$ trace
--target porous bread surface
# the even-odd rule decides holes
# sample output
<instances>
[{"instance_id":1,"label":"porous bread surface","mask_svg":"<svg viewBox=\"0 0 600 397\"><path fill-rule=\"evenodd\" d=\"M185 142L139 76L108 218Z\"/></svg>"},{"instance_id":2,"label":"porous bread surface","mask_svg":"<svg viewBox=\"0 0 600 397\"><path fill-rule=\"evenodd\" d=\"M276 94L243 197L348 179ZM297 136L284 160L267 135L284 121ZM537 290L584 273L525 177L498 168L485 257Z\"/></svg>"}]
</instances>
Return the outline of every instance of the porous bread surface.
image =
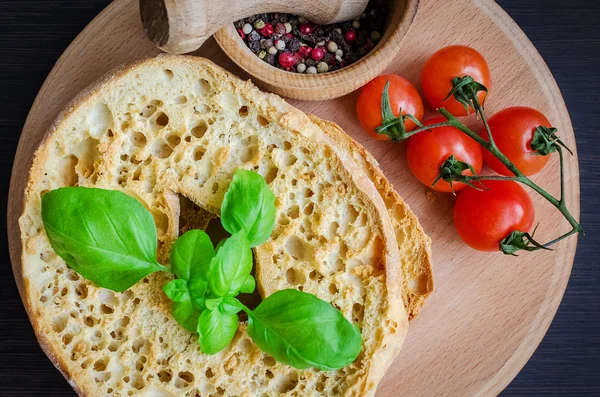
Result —
<instances>
[{"instance_id":1,"label":"porous bread surface","mask_svg":"<svg viewBox=\"0 0 600 397\"><path fill-rule=\"evenodd\" d=\"M153 396L273 396L370 395L399 350L407 331L408 323L399 288L398 250L390 220L380 195L352 159L303 114L274 95L265 94L208 61L196 57L160 56L119 70L82 94L60 117L36 153L25 197L24 213L19 220L23 247L21 276L25 290L25 305L43 349L81 395ZM363 338L362 352L354 363L338 371L298 370L277 362L256 347L241 324L230 347L213 356L202 355L195 335L182 329L170 315L170 305L161 288L171 277L163 273L150 275L123 294L96 287L69 269L51 248L41 221L41 194L62 186L92 186L120 190L138 199L154 215L159 237L159 261L167 263L170 246L181 230L205 227L210 217L218 215L222 199L236 168L254 169L263 175L276 196L277 218L272 238L255 250L256 268L267 269L280 288L299 288L333 304L349 319L359 324ZM182 212L187 222L179 222Z\"/></svg>"},{"instance_id":2,"label":"porous bread surface","mask_svg":"<svg viewBox=\"0 0 600 397\"><path fill-rule=\"evenodd\" d=\"M387 179L379 167L377 162L369 152L357 142L352 139L334 122L326 121L309 114L309 118L340 145L351 153L353 159L371 179L384 201L393 225L399 250L400 256L402 275L400 279L402 283L401 287L405 309L410 320L416 317L434 288L433 272L431 262L431 240L424 232L417 218Z\"/></svg>"}]
</instances>

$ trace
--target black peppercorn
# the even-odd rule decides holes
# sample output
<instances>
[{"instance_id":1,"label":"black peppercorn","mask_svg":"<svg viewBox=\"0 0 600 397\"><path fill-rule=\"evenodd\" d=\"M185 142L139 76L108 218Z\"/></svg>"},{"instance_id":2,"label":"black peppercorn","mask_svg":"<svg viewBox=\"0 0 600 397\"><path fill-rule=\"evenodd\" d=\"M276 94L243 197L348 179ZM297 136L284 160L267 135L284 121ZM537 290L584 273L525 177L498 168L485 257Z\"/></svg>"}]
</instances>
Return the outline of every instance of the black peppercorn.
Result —
<instances>
[{"instance_id":1,"label":"black peppercorn","mask_svg":"<svg viewBox=\"0 0 600 397\"><path fill-rule=\"evenodd\" d=\"M268 64L273 65L275 64L275 59L276 59L274 55L268 54L265 58L265 60Z\"/></svg>"},{"instance_id":2,"label":"black peppercorn","mask_svg":"<svg viewBox=\"0 0 600 397\"><path fill-rule=\"evenodd\" d=\"M259 33L254 30L247 36L250 42L257 42L259 41L261 37Z\"/></svg>"},{"instance_id":3,"label":"black peppercorn","mask_svg":"<svg viewBox=\"0 0 600 397\"><path fill-rule=\"evenodd\" d=\"M248 45L251 51L255 53L257 53L260 49L260 43L257 41L253 41L249 43L248 44Z\"/></svg>"}]
</instances>

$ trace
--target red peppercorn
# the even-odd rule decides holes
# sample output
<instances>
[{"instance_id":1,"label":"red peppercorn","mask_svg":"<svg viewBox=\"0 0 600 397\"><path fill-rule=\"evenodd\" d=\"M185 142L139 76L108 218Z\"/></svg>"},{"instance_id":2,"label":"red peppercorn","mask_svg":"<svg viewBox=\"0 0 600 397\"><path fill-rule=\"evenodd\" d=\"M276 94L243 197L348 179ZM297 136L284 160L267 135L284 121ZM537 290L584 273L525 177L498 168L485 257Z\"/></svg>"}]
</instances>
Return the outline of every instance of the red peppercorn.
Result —
<instances>
[{"instance_id":1,"label":"red peppercorn","mask_svg":"<svg viewBox=\"0 0 600 397\"><path fill-rule=\"evenodd\" d=\"M308 46L301 46L298 51L298 52L302 57L306 57L309 56L312 51L312 48Z\"/></svg>"},{"instance_id":2,"label":"red peppercorn","mask_svg":"<svg viewBox=\"0 0 600 397\"><path fill-rule=\"evenodd\" d=\"M266 24L263 28L259 30L259 32L262 36L266 37L270 36L274 33L274 29L272 25L270 24Z\"/></svg>"},{"instance_id":3,"label":"red peppercorn","mask_svg":"<svg viewBox=\"0 0 600 397\"><path fill-rule=\"evenodd\" d=\"M311 25L306 23L307 24L302 24L299 29L301 33L305 35L309 35L312 33L313 29Z\"/></svg>"},{"instance_id":4,"label":"red peppercorn","mask_svg":"<svg viewBox=\"0 0 600 397\"><path fill-rule=\"evenodd\" d=\"M325 52L324 51L321 47L316 47L318 48L314 48L311 52L311 56L313 60L318 61L322 59L324 55Z\"/></svg>"},{"instance_id":5,"label":"red peppercorn","mask_svg":"<svg viewBox=\"0 0 600 397\"><path fill-rule=\"evenodd\" d=\"M286 33L286 29L284 24L282 23L277 23L275 27L275 31L278 32L276 33L282 35Z\"/></svg>"},{"instance_id":6,"label":"red peppercorn","mask_svg":"<svg viewBox=\"0 0 600 397\"><path fill-rule=\"evenodd\" d=\"M285 36L291 38L289 39L293 38L293 35L291 33L286 33Z\"/></svg>"},{"instance_id":7,"label":"red peppercorn","mask_svg":"<svg viewBox=\"0 0 600 397\"><path fill-rule=\"evenodd\" d=\"M238 28L237 31L239 34L242 40L246 39L245 38L245 35L242 29L240 28Z\"/></svg>"},{"instance_id":8,"label":"red peppercorn","mask_svg":"<svg viewBox=\"0 0 600 397\"><path fill-rule=\"evenodd\" d=\"M279 63L283 68L288 69L295 65L296 61L295 57L292 54L288 53L281 53L279 56Z\"/></svg>"},{"instance_id":9,"label":"red peppercorn","mask_svg":"<svg viewBox=\"0 0 600 397\"><path fill-rule=\"evenodd\" d=\"M353 44L356 40L356 32L353 30L348 30L345 34L344 36L344 40L349 44Z\"/></svg>"}]
</instances>

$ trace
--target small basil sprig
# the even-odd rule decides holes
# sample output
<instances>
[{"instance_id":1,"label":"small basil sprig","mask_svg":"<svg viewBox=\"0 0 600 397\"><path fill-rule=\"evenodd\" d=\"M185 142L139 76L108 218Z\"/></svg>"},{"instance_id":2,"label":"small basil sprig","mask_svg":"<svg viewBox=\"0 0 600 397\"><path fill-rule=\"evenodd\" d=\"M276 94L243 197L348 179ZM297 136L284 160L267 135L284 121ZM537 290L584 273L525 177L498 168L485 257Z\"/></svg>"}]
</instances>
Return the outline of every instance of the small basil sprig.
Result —
<instances>
[{"instance_id":1,"label":"small basil sprig","mask_svg":"<svg viewBox=\"0 0 600 397\"><path fill-rule=\"evenodd\" d=\"M157 236L156 229L152 215L135 199L121 192L95 188L73 187L65 187L48 192L42 198L42 218L48 239L56 253L75 271L98 286L121 292L131 287L148 274L161 270L169 270L156 261Z\"/></svg>"},{"instance_id":2,"label":"small basil sprig","mask_svg":"<svg viewBox=\"0 0 600 397\"><path fill-rule=\"evenodd\" d=\"M232 234L244 229L251 248L264 243L270 236L275 224L276 209L274 204L275 198L269 187L261 175L251 171L238 169L234 174L232 181L224 197L221 208L221 219L224 229Z\"/></svg>"},{"instance_id":3,"label":"small basil sprig","mask_svg":"<svg viewBox=\"0 0 600 397\"><path fill-rule=\"evenodd\" d=\"M207 354L215 354L231 343L238 326L238 312L243 309L248 315L248 333L261 349L280 361L298 368L315 367L324 370L338 369L353 362L361 349L361 336L357 326L352 324L333 306L310 294L291 289L277 292L266 298L253 312L234 297L240 293L252 293L255 289L255 281L251 274L252 266L251 248L263 243L270 237L275 219L274 197L264 179L254 172L237 170L223 202L221 212L224 228L233 235L222 241L214 248L208 235L200 230L189 231L178 238L173 245L170 258L171 270L156 262L156 230L151 214L137 201L121 192L86 188L61 188L48 193L42 199L42 216L48 237L53 248L75 271L100 286L117 291L124 291L148 274L158 270L171 271L177 277L164 286L164 292L172 302L172 316L188 331L198 333L198 340L202 351Z\"/></svg>"}]
</instances>

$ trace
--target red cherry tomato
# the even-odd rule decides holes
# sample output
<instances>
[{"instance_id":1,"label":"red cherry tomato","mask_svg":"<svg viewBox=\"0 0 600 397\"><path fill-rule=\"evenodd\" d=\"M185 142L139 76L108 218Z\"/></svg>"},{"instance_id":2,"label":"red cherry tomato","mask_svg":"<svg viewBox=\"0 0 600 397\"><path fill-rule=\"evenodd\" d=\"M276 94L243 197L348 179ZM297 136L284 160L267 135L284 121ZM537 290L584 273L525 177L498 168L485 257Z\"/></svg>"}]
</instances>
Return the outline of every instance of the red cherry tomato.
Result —
<instances>
[{"instance_id":1,"label":"red cherry tomato","mask_svg":"<svg viewBox=\"0 0 600 397\"><path fill-rule=\"evenodd\" d=\"M449 156L454 155L458 160L472 165L478 175L482 167L482 150L480 145L461 131L453 127L443 127L421 132L409 139L407 150L407 158L409 167L414 175L424 184L430 187L439 173L440 167ZM456 191L463 189L466 185L459 182L453 182L452 186L441 178L432 188L437 191L446 192ZM425 121L423 125L430 125L446 121L443 116ZM471 171L465 170L463 175L472 175Z\"/></svg>"},{"instance_id":2,"label":"red cherry tomato","mask_svg":"<svg viewBox=\"0 0 600 397\"><path fill-rule=\"evenodd\" d=\"M524 107L512 107L503 110L492 116L488 122L494 141L501 152L524 174L529 176L541 171L549 160L549 156L543 156L535 154L531 147L531 142L537 127L542 126L551 127L550 123L544 115L535 109ZM497 173L508 176L514 175L498 159L485 149L483 155L484 163ZM479 134L483 139L488 140L487 132L483 129Z\"/></svg>"},{"instance_id":3,"label":"red cherry tomato","mask_svg":"<svg viewBox=\"0 0 600 397\"><path fill-rule=\"evenodd\" d=\"M512 181L483 181L484 185L489 189L481 191L468 187L460 192L454 206L454 221L457 232L466 244L479 251L497 251L502 240L515 230L526 232L530 230L533 224L535 215L533 204L525 189L516 182Z\"/></svg>"},{"instance_id":4,"label":"red cherry tomato","mask_svg":"<svg viewBox=\"0 0 600 397\"><path fill-rule=\"evenodd\" d=\"M389 140L390 138L384 134L377 134L374 130L382 124L381 105L381 99L386 82L389 80L390 84L388 92L392 111L394 115L398 116L401 108L403 114L410 114L419 120L423 117L423 106L422 101L417 91L413 85L405 79L397 75L390 74L378 76L363 87L359 95L356 106L357 115L362 126L367 133L372 137L378 140ZM404 123L407 131L413 130L416 126L413 121L406 119Z\"/></svg>"},{"instance_id":5,"label":"red cherry tomato","mask_svg":"<svg viewBox=\"0 0 600 397\"><path fill-rule=\"evenodd\" d=\"M468 114L465 110L463 105L453 97L444 100L452 89L452 79L455 77L471 76L474 80L486 86L488 90L491 90L491 75L487 64L483 56L478 52L470 47L456 45L443 48L434 53L427 61L423 68L421 76L421 82L424 96L431 106L435 109L443 107L455 116L463 116ZM482 102L485 96L485 92L478 92L478 100ZM470 112L474 111L470 108Z\"/></svg>"}]
</instances>

